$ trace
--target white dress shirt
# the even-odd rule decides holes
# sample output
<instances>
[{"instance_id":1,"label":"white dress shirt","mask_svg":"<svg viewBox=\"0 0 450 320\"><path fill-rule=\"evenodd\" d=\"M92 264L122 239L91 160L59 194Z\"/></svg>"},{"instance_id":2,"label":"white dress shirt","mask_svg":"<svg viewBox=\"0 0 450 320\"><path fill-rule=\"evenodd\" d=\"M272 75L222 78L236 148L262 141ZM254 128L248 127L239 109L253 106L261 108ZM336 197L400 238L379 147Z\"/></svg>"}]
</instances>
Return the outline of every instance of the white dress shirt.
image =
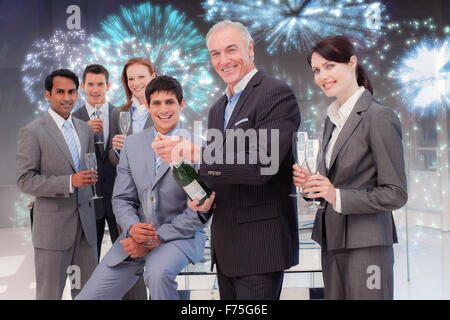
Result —
<instances>
[{"instance_id":1,"label":"white dress shirt","mask_svg":"<svg viewBox=\"0 0 450 320\"><path fill-rule=\"evenodd\" d=\"M366 88L360 87L341 107L337 100L332 103L328 108L328 116L330 120L335 126L333 130L332 135L327 145L325 152L325 160L326 168L330 170L331 158L336 141L346 122L356 103ZM336 202L333 206L334 210L340 213L342 212L340 190L336 188Z\"/></svg>"},{"instance_id":2,"label":"white dress shirt","mask_svg":"<svg viewBox=\"0 0 450 320\"><path fill-rule=\"evenodd\" d=\"M100 110L101 112L100 117L103 121L103 139L104 143L103 145L105 149L109 136L109 107L107 102L105 102L102 106L101 104ZM86 109L88 113L90 120L96 119L95 113L96 109L88 103L86 103Z\"/></svg>"},{"instance_id":3,"label":"white dress shirt","mask_svg":"<svg viewBox=\"0 0 450 320\"><path fill-rule=\"evenodd\" d=\"M63 125L66 120L49 107L48 112L52 118L55 122L61 133L65 140L64 128L63 130ZM81 146L79 138L74 126L73 123L71 114L67 120L70 123L72 132L77 146L78 154L80 158L80 163L83 155L81 155ZM72 178L71 174L70 177L70 193L73 193Z\"/></svg>"}]
</instances>

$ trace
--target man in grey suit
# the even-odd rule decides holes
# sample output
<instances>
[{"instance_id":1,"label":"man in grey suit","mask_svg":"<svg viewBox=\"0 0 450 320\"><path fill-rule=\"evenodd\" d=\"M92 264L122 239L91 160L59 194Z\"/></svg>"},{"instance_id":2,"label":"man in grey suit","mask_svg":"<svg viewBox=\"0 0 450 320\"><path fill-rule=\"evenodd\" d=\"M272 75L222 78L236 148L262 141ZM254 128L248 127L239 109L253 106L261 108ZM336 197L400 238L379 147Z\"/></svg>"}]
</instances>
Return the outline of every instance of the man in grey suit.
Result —
<instances>
[{"instance_id":1,"label":"man in grey suit","mask_svg":"<svg viewBox=\"0 0 450 320\"><path fill-rule=\"evenodd\" d=\"M45 83L45 95L51 106L47 113L19 131L17 158L17 184L20 190L36 197L34 205L34 219L32 231L33 244L35 253L36 291L36 299L61 299L68 272L73 274L72 297L76 296L93 271L97 263L95 212L89 200L92 196L91 185L95 183L97 176L96 171L84 170L84 154L94 151L93 129L82 121L71 117L70 113L78 97L79 78L70 70L60 69L47 76Z\"/></svg>"},{"instance_id":2,"label":"man in grey suit","mask_svg":"<svg viewBox=\"0 0 450 320\"><path fill-rule=\"evenodd\" d=\"M94 130L94 138L102 139L103 143L96 143L95 148L98 165L99 180L96 185L97 194L104 198L94 201L96 215L97 235L97 247L98 257L100 260L102 242L105 229L105 223L107 223L110 237L112 244L118 238L119 233L111 202L116 168L110 161L108 157L108 152L111 148L111 121L112 113L115 107L106 101L106 94L110 87L109 74L107 70L101 65L94 64L87 66L83 74L83 80L81 85L86 94L86 104L71 114L72 116L88 123ZM100 119L95 118L96 106L100 109Z\"/></svg>"},{"instance_id":3,"label":"man in grey suit","mask_svg":"<svg viewBox=\"0 0 450 320\"><path fill-rule=\"evenodd\" d=\"M151 148L152 141L160 134L171 135L180 131L179 114L184 106L184 101L181 86L174 78L162 76L151 81L146 88L146 97L154 126L127 137L122 148L113 195L113 209L123 232L96 269L86 285L76 299L80 300L101 299L120 299L137 280L141 270L145 265L144 278L152 299L179 299L175 279L179 272L190 262L197 262L203 257L205 238L204 226L198 217L198 213L189 207L194 207L192 202L187 203L187 197L184 191L179 187L169 169L169 165L160 161ZM148 211L144 212L147 191L153 201L154 214L151 218ZM196 210L208 211L214 199L214 195Z\"/></svg>"}]
</instances>

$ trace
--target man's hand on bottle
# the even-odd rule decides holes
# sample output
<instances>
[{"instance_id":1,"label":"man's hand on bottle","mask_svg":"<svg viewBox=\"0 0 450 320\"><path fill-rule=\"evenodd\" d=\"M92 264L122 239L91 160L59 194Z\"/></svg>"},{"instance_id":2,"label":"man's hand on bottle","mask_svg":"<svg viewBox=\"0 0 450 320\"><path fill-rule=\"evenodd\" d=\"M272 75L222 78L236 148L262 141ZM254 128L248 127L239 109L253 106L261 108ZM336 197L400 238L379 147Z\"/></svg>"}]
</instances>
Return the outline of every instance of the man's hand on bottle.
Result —
<instances>
[{"instance_id":1,"label":"man's hand on bottle","mask_svg":"<svg viewBox=\"0 0 450 320\"><path fill-rule=\"evenodd\" d=\"M165 136L159 133L158 132L158 136L153 140L152 147L160 159L165 162L180 162L186 160L193 163L197 163L199 161L201 152L201 148L195 144L189 141L177 136Z\"/></svg>"},{"instance_id":2,"label":"man's hand on bottle","mask_svg":"<svg viewBox=\"0 0 450 320\"><path fill-rule=\"evenodd\" d=\"M212 192L210 198L206 199L204 203L200 206L198 206L199 200L195 200L193 201L189 200L188 203L188 207L193 210L196 211L201 211L205 212L210 210L214 202L215 194L215 192Z\"/></svg>"}]
</instances>

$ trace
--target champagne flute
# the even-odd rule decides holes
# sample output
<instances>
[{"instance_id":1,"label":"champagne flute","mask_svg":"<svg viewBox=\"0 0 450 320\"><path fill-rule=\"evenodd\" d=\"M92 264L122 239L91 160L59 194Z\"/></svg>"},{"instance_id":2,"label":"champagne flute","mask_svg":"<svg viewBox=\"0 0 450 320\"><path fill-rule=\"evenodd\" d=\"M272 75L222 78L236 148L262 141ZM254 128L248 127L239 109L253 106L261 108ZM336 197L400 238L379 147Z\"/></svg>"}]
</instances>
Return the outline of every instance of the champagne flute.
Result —
<instances>
[{"instance_id":1,"label":"champagne flute","mask_svg":"<svg viewBox=\"0 0 450 320\"><path fill-rule=\"evenodd\" d=\"M322 154L320 145L320 141L317 139L311 139L307 141L306 146L305 162L308 170L311 176L317 174L319 170L319 165L322 158ZM314 199L308 203L308 207L316 210L324 208L320 201Z\"/></svg>"},{"instance_id":2,"label":"champagne flute","mask_svg":"<svg viewBox=\"0 0 450 320\"><path fill-rule=\"evenodd\" d=\"M101 104L95 104L94 109L95 107L95 114L94 112L95 118L96 119L102 119L101 114ZM99 133L95 135L99 137L95 143L96 144L104 144L102 136L104 135L101 133Z\"/></svg>"},{"instance_id":3,"label":"champagne flute","mask_svg":"<svg viewBox=\"0 0 450 320\"><path fill-rule=\"evenodd\" d=\"M155 192L150 189L145 189L143 192L141 202L143 209L145 217L146 217L147 223L152 224L155 226L155 220L156 200L156 196ZM146 245L151 246L155 243L151 240L146 243Z\"/></svg>"},{"instance_id":4,"label":"champagne flute","mask_svg":"<svg viewBox=\"0 0 450 320\"><path fill-rule=\"evenodd\" d=\"M119 121L120 130L122 134L122 135L127 136L131 123L131 121L130 112L120 112Z\"/></svg>"},{"instance_id":5,"label":"champagne flute","mask_svg":"<svg viewBox=\"0 0 450 320\"><path fill-rule=\"evenodd\" d=\"M87 170L90 170L97 171L97 163L96 154L94 153L86 153L85 156L85 163ZM98 196L96 192L96 186L97 185L93 184L94 192L94 196L89 199L92 200L100 199L104 198L102 196Z\"/></svg>"},{"instance_id":6,"label":"champagne flute","mask_svg":"<svg viewBox=\"0 0 450 320\"><path fill-rule=\"evenodd\" d=\"M308 136L307 132L301 131L297 131L299 132L295 132L293 137L292 144L292 148L296 164L301 168L303 165L305 161L306 148L306 144L308 140ZM306 195L302 192L302 188L298 187L297 189L297 193L293 194L290 194L291 197L303 197Z\"/></svg>"}]
</instances>

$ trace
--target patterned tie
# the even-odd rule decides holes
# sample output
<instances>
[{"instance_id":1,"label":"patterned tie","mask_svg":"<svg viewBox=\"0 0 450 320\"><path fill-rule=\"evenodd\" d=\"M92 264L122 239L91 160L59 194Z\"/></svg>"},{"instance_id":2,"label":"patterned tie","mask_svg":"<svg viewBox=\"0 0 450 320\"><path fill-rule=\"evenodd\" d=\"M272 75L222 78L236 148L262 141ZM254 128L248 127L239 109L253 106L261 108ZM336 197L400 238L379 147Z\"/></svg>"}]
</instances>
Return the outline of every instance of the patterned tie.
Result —
<instances>
[{"instance_id":1,"label":"patterned tie","mask_svg":"<svg viewBox=\"0 0 450 320\"><path fill-rule=\"evenodd\" d=\"M159 168L161 164L161 159L156 155L155 154L156 159L155 160L155 174L157 173Z\"/></svg>"},{"instance_id":2,"label":"patterned tie","mask_svg":"<svg viewBox=\"0 0 450 320\"><path fill-rule=\"evenodd\" d=\"M80 167L80 160L77 146L72 130L70 123L67 119L63 125L64 133L66 142L70 152L77 172L79 171Z\"/></svg>"}]
</instances>

